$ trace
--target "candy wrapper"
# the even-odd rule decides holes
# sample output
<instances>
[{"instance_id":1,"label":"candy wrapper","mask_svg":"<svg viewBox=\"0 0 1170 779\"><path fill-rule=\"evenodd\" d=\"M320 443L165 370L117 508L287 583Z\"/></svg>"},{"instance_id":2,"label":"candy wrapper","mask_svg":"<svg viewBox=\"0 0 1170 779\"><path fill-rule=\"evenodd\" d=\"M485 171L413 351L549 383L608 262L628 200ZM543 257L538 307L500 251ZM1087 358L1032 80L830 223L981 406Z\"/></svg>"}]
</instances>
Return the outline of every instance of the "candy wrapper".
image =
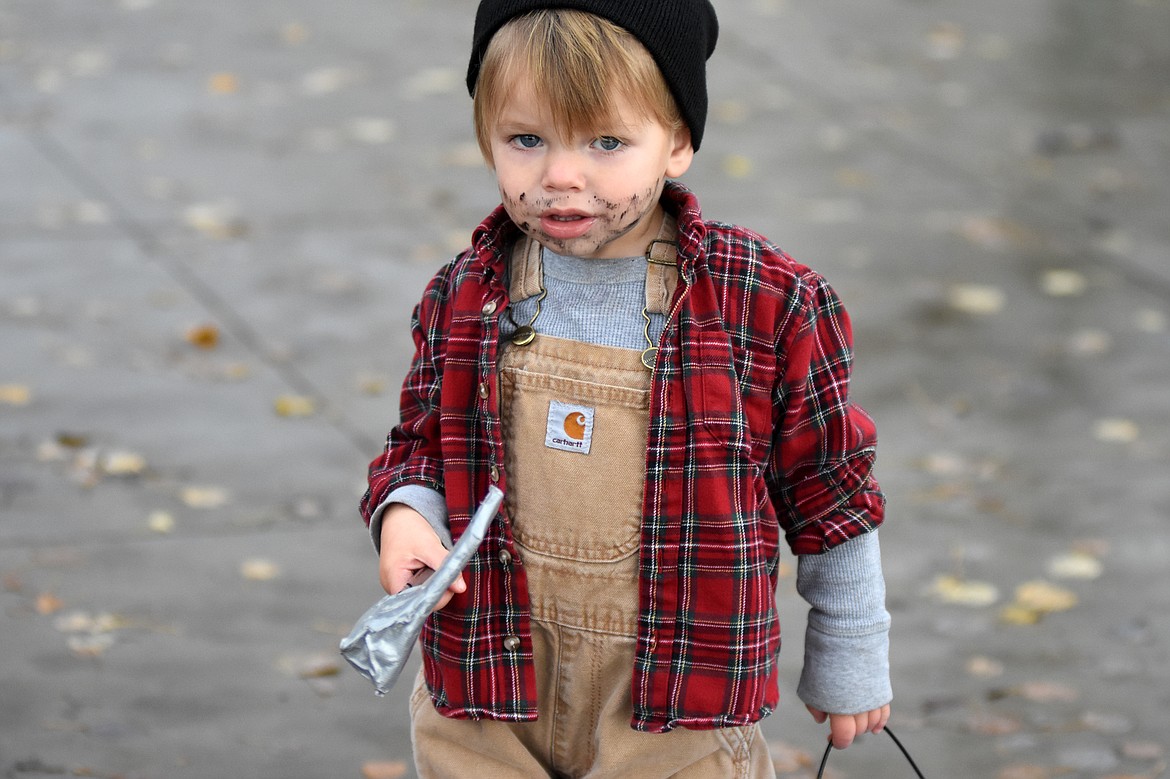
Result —
<instances>
[{"instance_id":1,"label":"candy wrapper","mask_svg":"<svg viewBox=\"0 0 1170 779\"><path fill-rule=\"evenodd\" d=\"M402 671L426 620L447 589L456 579L479 546L498 511L503 498L503 492L492 486L471 519L467 528L439 568L423 584L407 588L396 594L383 597L359 619L350 633L340 644L340 652L350 664L373 683L377 694L384 695L391 689Z\"/></svg>"}]
</instances>

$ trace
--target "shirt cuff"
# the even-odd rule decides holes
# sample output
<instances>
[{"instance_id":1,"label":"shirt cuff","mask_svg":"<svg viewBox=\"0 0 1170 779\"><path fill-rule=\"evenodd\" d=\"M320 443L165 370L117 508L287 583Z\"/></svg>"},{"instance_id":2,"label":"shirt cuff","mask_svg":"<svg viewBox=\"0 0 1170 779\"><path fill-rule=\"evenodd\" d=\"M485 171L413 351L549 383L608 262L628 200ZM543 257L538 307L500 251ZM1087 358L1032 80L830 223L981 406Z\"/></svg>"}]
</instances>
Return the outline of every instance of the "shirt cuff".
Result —
<instances>
[{"instance_id":1,"label":"shirt cuff","mask_svg":"<svg viewBox=\"0 0 1170 779\"><path fill-rule=\"evenodd\" d=\"M419 485L404 485L393 490L371 515L369 527L375 550L380 553L381 530L384 511L392 504L399 503L407 505L423 516L439 538L445 548L450 549L454 546L448 523L448 515L444 494L430 488Z\"/></svg>"},{"instance_id":2,"label":"shirt cuff","mask_svg":"<svg viewBox=\"0 0 1170 779\"><path fill-rule=\"evenodd\" d=\"M892 700L889 666L889 638L890 616L885 607L885 587L881 567L877 531L850 540L820 555L801 556L798 564L797 589L810 605L805 641L804 665L797 692L801 700L816 709L833 714L856 714L879 708Z\"/></svg>"}]
</instances>

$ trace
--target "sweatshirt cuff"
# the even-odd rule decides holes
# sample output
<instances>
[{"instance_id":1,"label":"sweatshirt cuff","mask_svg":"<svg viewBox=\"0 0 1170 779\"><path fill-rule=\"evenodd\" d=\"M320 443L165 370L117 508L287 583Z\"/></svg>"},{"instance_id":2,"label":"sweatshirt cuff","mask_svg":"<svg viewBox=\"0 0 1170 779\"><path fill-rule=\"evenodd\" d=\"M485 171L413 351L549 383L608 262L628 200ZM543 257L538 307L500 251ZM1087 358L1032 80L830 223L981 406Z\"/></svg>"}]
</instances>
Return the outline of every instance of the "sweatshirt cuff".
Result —
<instances>
[{"instance_id":1,"label":"sweatshirt cuff","mask_svg":"<svg viewBox=\"0 0 1170 779\"><path fill-rule=\"evenodd\" d=\"M870 635L841 636L823 632L810 622L806 631L804 665L797 691L798 697L806 704L826 713L841 714L855 714L870 711L890 703L893 696L890 680L888 654L888 632L884 630Z\"/></svg>"},{"instance_id":2,"label":"sweatshirt cuff","mask_svg":"<svg viewBox=\"0 0 1170 779\"><path fill-rule=\"evenodd\" d=\"M877 532L873 531L850 540L820 555L801 557L798 564L797 589L810 605L805 642L804 666L797 693L801 700L816 709L832 714L856 714L879 708L892 700L888 655L890 616L885 606L885 590Z\"/></svg>"},{"instance_id":3,"label":"sweatshirt cuff","mask_svg":"<svg viewBox=\"0 0 1170 779\"><path fill-rule=\"evenodd\" d=\"M400 503L407 505L423 516L439 538L445 548L450 549L454 546L448 523L448 515L444 494L430 488L419 485L404 485L393 490L371 515L369 529L375 550L380 553L381 530L384 512L391 504Z\"/></svg>"}]
</instances>

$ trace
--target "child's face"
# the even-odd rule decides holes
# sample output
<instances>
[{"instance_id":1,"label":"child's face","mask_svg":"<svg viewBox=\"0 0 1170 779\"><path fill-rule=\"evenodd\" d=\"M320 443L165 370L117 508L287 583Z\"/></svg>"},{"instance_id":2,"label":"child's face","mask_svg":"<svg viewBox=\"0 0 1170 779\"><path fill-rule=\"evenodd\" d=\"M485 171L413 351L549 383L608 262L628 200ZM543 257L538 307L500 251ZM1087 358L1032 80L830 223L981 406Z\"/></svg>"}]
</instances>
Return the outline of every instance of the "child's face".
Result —
<instances>
[{"instance_id":1,"label":"child's face","mask_svg":"<svg viewBox=\"0 0 1170 779\"><path fill-rule=\"evenodd\" d=\"M657 235L663 214L659 201L665 179L683 175L694 156L688 131L675 132L635 110L624 97L615 98L614 113L622 122L600 134L573 133L569 139L562 138L542 104L536 99L528 78L522 73L490 134L494 168L503 203L511 219L529 236L560 254L589 258L612 258L641 255Z\"/></svg>"}]
</instances>

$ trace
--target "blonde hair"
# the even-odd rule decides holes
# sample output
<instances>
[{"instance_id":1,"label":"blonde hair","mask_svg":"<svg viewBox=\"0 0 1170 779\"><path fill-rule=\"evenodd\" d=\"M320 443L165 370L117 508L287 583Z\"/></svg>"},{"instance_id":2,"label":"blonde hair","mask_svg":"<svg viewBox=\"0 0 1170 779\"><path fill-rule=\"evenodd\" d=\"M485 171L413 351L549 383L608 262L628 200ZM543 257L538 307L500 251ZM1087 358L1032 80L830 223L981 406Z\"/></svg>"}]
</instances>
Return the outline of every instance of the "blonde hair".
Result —
<instances>
[{"instance_id":1,"label":"blonde hair","mask_svg":"<svg viewBox=\"0 0 1170 779\"><path fill-rule=\"evenodd\" d=\"M645 117L654 119L674 132L686 127L677 103L650 52L629 32L601 17L575 10L550 9L535 11L511 19L495 33L483 57L474 94L474 115L477 141L485 160L492 164L490 133L503 110L517 78L525 74L530 80L536 98L547 106L555 127L563 139L580 132L601 134L621 122L614 109L614 95L624 97Z\"/></svg>"}]
</instances>

